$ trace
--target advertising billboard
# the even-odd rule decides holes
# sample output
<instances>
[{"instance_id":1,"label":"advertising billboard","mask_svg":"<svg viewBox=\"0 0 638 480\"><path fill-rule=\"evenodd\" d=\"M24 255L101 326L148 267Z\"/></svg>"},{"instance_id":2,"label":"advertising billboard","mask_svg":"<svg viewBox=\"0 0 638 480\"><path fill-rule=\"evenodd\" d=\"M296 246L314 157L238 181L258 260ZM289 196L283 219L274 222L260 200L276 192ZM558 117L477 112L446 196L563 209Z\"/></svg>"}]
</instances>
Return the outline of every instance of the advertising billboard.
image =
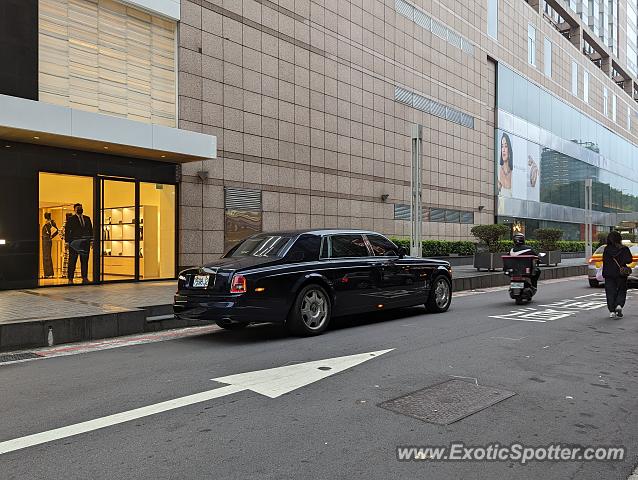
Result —
<instances>
[{"instance_id":1,"label":"advertising billboard","mask_svg":"<svg viewBox=\"0 0 638 480\"><path fill-rule=\"evenodd\" d=\"M540 146L536 144L497 129L497 144L496 155L497 165L496 182L497 194L502 197L515 198L540 202Z\"/></svg>"}]
</instances>

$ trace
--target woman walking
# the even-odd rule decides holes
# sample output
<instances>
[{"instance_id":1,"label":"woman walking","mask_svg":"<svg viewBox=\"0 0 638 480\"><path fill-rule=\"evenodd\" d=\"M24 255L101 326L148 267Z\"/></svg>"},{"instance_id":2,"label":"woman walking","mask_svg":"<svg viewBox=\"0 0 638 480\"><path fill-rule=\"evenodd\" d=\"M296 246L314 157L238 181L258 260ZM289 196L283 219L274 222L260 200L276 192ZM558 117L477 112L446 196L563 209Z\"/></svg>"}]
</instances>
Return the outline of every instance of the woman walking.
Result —
<instances>
[{"instance_id":1,"label":"woman walking","mask_svg":"<svg viewBox=\"0 0 638 480\"><path fill-rule=\"evenodd\" d=\"M611 231L607 238L607 243L603 252L603 265L602 272L605 283L605 290L607 303L610 314L610 318L621 317L623 316L622 308L624 307L627 289L627 278L631 270L626 265L632 263L632 255L628 247L622 245L622 238L619 232Z\"/></svg>"}]
</instances>

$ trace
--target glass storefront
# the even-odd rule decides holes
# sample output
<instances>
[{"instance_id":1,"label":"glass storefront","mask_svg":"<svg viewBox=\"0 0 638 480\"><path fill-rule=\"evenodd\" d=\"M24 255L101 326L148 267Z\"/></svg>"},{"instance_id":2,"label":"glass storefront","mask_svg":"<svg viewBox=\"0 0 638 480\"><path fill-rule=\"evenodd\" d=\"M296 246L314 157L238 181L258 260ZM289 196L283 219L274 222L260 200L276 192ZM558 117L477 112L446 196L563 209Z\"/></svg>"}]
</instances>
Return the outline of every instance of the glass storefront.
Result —
<instances>
[{"instance_id":1,"label":"glass storefront","mask_svg":"<svg viewBox=\"0 0 638 480\"><path fill-rule=\"evenodd\" d=\"M88 281L94 281L93 256L93 249L89 247L86 254L75 255L69 242L72 229L68 225L69 219L76 214L74 205L81 204L83 209L83 216L87 216L93 222L94 198L94 181L92 177L46 173L42 171L39 175L39 209L40 255L39 286L66 284L69 278L69 262L71 255L75 256L75 268L73 277L82 280L82 262L86 262L85 267L88 271ZM81 249L82 245L77 245L77 249ZM87 254L87 258L81 258Z\"/></svg>"},{"instance_id":2,"label":"glass storefront","mask_svg":"<svg viewBox=\"0 0 638 480\"><path fill-rule=\"evenodd\" d=\"M39 172L40 259L39 286L56 285L96 281L95 271L99 271L99 281L139 280L170 278L175 277L175 241L176 185L138 182L133 179L82 176ZM94 254L99 254L97 266L94 262ZM99 192L96 203L94 199L96 187ZM78 215L78 204L83 209L82 215Z\"/></svg>"},{"instance_id":3,"label":"glass storefront","mask_svg":"<svg viewBox=\"0 0 638 480\"><path fill-rule=\"evenodd\" d=\"M496 147L496 192L498 199L497 215L499 223L523 222L529 231L531 227L551 226L563 229L566 238L579 239L583 230L580 224L584 221L585 195L585 180L591 179L593 186L593 209L594 223L605 229L614 225L615 213L628 213L638 211L638 173L632 166L632 161L638 154L638 147L504 66L498 65L498 128L495 133Z\"/></svg>"}]
</instances>

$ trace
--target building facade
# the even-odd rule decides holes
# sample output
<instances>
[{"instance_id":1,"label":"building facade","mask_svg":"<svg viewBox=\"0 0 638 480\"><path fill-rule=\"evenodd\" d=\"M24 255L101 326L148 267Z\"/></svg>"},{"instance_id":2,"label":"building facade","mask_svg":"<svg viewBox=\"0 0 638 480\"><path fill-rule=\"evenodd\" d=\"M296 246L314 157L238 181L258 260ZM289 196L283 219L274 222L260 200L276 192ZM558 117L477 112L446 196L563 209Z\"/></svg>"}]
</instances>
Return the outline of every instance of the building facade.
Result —
<instances>
[{"instance_id":1,"label":"building facade","mask_svg":"<svg viewBox=\"0 0 638 480\"><path fill-rule=\"evenodd\" d=\"M64 283L69 277L63 223L78 202L95 220L90 263L91 281L171 279L179 269L216 259L231 245L251 232L312 227L367 228L393 236L409 236L412 124L423 125L423 238L469 240L472 225L499 222L530 233L541 226L559 226L572 239L583 237L585 180L593 180L594 222L602 229L618 224L618 214L637 211L638 183L634 161L638 140L636 57L636 4L623 0L182 0L5 0L0 7L2 64L16 67L0 70L0 153L7 167L0 179L0 289ZM59 235L51 240L45 213L57 219ZM45 275L52 256L54 276Z\"/></svg>"}]
</instances>

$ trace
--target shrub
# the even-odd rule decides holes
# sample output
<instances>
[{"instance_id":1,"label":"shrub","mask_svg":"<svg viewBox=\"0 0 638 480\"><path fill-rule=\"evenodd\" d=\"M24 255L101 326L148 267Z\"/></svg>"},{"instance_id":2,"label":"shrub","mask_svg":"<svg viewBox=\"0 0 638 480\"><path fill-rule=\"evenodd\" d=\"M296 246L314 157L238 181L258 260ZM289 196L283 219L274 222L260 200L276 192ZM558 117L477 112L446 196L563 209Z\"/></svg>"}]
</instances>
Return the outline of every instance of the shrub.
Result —
<instances>
[{"instance_id":1,"label":"shrub","mask_svg":"<svg viewBox=\"0 0 638 480\"><path fill-rule=\"evenodd\" d=\"M474 242L466 241L451 241L450 244L450 253L461 255L474 255L476 251L476 246Z\"/></svg>"},{"instance_id":2,"label":"shrub","mask_svg":"<svg viewBox=\"0 0 638 480\"><path fill-rule=\"evenodd\" d=\"M539 247L542 252L547 252L559 249L557 243L563 236L563 231L559 229L555 228L540 228L535 231L535 235L540 243Z\"/></svg>"},{"instance_id":3,"label":"shrub","mask_svg":"<svg viewBox=\"0 0 638 480\"><path fill-rule=\"evenodd\" d=\"M494 253L501 251L499 245L499 240L509 233L510 229L506 225L498 224L489 224L487 225L477 225L471 228L472 235L482 242L487 245L489 252Z\"/></svg>"},{"instance_id":4,"label":"shrub","mask_svg":"<svg viewBox=\"0 0 638 480\"><path fill-rule=\"evenodd\" d=\"M451 242L442 240L423 240L422 243L422 255L426 257L433 256L447 256L451 251Z\"/></svg>"},{"instance_id":5,"label":"shrub","mask_svg":"<svg viewBox=\"0 0 638 480\"><path fill-rule=\"evenodd\" d=\"M557 242L558 251L559 250L562 252L585 252L585 241L567 241L563 240Z\"/></svg>"}]
</instances>

